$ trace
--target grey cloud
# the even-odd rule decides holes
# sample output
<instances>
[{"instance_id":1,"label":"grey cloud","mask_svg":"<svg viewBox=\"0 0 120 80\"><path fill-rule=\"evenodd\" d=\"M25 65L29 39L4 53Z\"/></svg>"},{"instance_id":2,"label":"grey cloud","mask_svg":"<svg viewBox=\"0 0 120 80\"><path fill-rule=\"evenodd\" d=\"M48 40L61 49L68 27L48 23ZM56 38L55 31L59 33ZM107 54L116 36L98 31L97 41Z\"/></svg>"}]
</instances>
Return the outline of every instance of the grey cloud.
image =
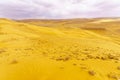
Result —
<instances>
[{"instance_id":1,"label":"grey cloud","mask_svg":"<svg viewBox=\"0 0 120 80\"><path fill-rule=\"evenodd\" d=\"M13 0L3 0L5 1L0 1L0 17L3 17L16 19L33 18L72 18L91 17L120 17L120 1L118 0L100 0L102 1L94 0Z\"/></svg>"}]
</instances>

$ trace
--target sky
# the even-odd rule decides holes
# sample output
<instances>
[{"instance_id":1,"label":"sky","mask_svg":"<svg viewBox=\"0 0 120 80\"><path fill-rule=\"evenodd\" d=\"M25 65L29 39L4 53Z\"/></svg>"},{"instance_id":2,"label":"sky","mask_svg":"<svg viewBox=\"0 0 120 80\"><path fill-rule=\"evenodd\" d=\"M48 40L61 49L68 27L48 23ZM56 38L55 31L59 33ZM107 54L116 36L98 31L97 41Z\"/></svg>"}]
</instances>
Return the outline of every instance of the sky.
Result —
<instances>
[{"instance_id":1,"label":"sky","mask_svg":"<svg viewBox=\"0 0 120 80\"><path fill-rule=\"evenodd\" d=\"M39 19L58 19L75 18L88 18L105 17L120 17L120 0L0 0L0 17L4 18L19 19L32 19L30 18Z\"/></svg>"}]
</instances>

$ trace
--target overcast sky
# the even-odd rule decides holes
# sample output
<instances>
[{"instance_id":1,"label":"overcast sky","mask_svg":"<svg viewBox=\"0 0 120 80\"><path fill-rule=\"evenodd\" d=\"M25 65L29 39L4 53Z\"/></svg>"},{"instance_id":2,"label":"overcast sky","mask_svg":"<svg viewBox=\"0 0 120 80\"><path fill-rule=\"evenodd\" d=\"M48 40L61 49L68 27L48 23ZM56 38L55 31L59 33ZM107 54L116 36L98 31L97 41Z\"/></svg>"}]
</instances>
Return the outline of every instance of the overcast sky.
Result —
<instances>
[{"instance_id":1,"label":"overcast sky","mask_svg":"<svg viewBox=\"0 0 120 80\"><path fill-rule=\"evenodd\" d=\"M120 17L120 0L0 0L0 17L10 18L14 19L18 19L33 18L44 18L51 19L68 18L91 18L98 17Z\"/></svg>"}]
</instances>

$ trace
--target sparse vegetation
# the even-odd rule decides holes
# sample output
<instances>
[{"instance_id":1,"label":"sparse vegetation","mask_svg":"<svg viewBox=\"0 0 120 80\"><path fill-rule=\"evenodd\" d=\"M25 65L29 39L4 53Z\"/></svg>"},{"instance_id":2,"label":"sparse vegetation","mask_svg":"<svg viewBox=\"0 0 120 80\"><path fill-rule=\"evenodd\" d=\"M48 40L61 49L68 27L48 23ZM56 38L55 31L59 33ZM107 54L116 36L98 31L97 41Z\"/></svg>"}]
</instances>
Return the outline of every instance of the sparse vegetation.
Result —
<instances>
[{"instance_id":1,"label":"sparse vegetation","mask_svg":"<svg viewBox=\"0 0 120 80\"><path fill-rule=\"evenodd\" d=\"M19 62L17 60L13 60L13 62L12 60L10 64L17 64Z\"/></svg>"},{"instance_id":2,"label":"sparse vegetation","mask_svg":"<svg viewBox=\"0 0 120 80\"><path fill-rule=\"evenodd\" d=\"M120 66L118 66L117 69L120 70Z\"/></svg>"},{"instance_id":3,"label":"sparse vegetation","mask_svg":"<svg viewBox=\"0 0 120 80\"><path fill-rule=\"evenodd\" d=\"M118 80L118 78L117 74L110 73L109 75L108 73L108 78L116 80Z\"/></svg>"},{"instance_id":4,"label":"sparse vegetation","mask_svg":"<svg viewBox=\"0 0 120 80\"><path fill-rule=\"evenodd\" d=\"M64 58L61 57L59 58L57 58L56 61L67 61L71 59L68 57L62 57Z\"/></svg>"},{"instance_id":5,"label":"sparse vegetation","mask_svg":"<svg viewBox=\"0 0 120 80\"><path fill-rule=\"evenodd\" d=\"M0 49L0 54L6 52L4 49Z\"/></svg>"},{"instance_id":6,"label":"sparse vegetation","mask_svg":"<svg viewBox=\"0 0 120 80\"><path fill-rule=\"evenodd\" d=\"M75 63L72 65L76 66L78 64Z\"/></svg>"},{"instance_id":7,"label":"sparse vegetation","mask_svg":"<svg viewBox=\"0 0 120 80\"><path fill-rule=\"evenodd\" d=\"M96 73L92 70L88 71L88 73L92 76L94 76Z\"/></svg>"}]
</instances>

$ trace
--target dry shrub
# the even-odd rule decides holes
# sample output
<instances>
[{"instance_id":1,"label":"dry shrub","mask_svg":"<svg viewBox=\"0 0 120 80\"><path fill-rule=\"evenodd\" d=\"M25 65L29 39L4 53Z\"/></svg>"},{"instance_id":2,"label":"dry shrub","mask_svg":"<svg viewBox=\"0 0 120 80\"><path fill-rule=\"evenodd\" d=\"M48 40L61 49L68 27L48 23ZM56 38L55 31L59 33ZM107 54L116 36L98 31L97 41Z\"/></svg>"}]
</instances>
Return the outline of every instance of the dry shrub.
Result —
<instances>
[{"instance_id":1,"label":"dry shrub","mask_svg":"<svg viewBox=\"0 0 120 80\"><path fill-rule=\"evenodd\" d=\"M113 79L118 80L118 76L112 73L110 73L109 75L108 73L108 78L109 78Z\"/></svg>"},{"instance_id":2,"label":"dry shrub","mask_svg":"<svg viewBox=\"0 0 120 80\"><path fill-rule=\"evenodd\" d=\"M91 59L95 58L91 55L88 55L86 56L90 59Z\"/></svg>"},{"instance_id":3,"label":"dry shrub","mask_svg":"<svg viewBox=\"0 0 120 80\"><path fill-rule=\"evenodd\" d=\"M66 58L59 57L61 58L57 58L56 61L66 61L70 60L70 57L64 57Z\"/></svg>"},{"instance_id":4,"label":"dry shrub","mask_svg":"<svg viewBox=\"0 0 120 80\"><path fill-rule=\"evenodd\" d=\"M78 64L74 63L72 64L75 66Z\"/></svg>"},{"instance_id":5,"label":"dry shrub","mask_svg":"<svg viewBox=\"0 0 120 80\"><path fill-rule=\"evenodd\" d=\"M13 64L17 64L19 62L16 60L14 60L10 63Z\"/></svg>"},{"instance_id":6,"label":"dry shrub","mask_svg":"<svg viewBox=\"0 0 120 80\"><path fill-rule=\"evenodd\" d=\"M105 57L101 57L102 60L107 60L107 58Z\"/></svg>"},{"instance_id":7,"label":"dry shrub","mask_svg":"<svg viewBox=\"0 0 120 80\"><path fill-rule=\"evenodd\" d=\"M120 59L116 56L109 54L108 56L108 60L109 59L119 60Z\"/></svg>"},{"instance_id":8,"label":"dry shrub","mask_svg":"<svg viewBox=\"0 0 120 80\"><path fill-rule=\"evenodd\" d=\"M7 51L4 51L6 50L0 49L0 50L0 54Z\"/></svg>"},{"instance_id":9,"label":"dry shrub","mask_svg":"<svg viewBox=\"0 0 120 80\"><path fill-rule=\"evenodd\" d=\"M120 66L118 66L117 69L120 70Z\"/></svg>"},{"instance_id":10,"label":"dry shrub","mask_svg":"<svg viewBox=\"0 0 120 80\"><path fill-rule=\"evenodd\" d=\"M96 73L92 70L88 71L88 73L92 76L94 76Z\"/></svg>"}]
</instances>

